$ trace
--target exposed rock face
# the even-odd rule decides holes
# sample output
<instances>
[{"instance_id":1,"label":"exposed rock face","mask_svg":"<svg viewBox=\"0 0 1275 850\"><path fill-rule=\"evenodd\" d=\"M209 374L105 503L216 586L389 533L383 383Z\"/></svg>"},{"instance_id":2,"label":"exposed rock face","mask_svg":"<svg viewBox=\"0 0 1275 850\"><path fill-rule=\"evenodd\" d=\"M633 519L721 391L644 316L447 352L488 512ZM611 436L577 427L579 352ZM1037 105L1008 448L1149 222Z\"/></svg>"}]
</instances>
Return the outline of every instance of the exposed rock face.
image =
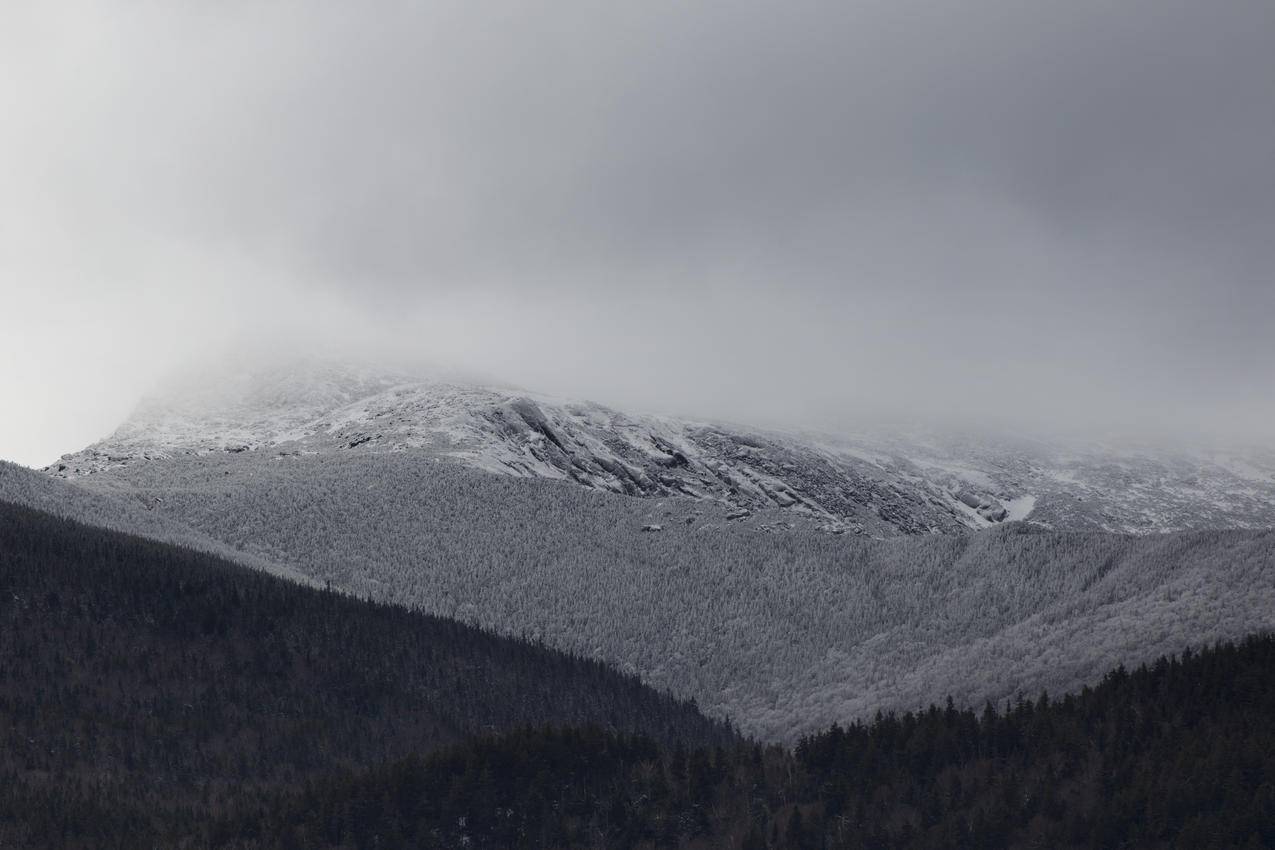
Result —
<instances>
[{"instance_id":1,"label":"exposed rock face","mask_svg":"<svg viewBox=\"0 0 1275 850\"><path fill-rule=\"evenodd\" d=\"M502 389L335 366L309 366L236 377L147 402L110 437L53 465L47 471L65 478L153 459L216 452L259 452L264 459L288 453L414 451L508 475L566 479L587 487L640 497L709 500L727 505L729 519L752 522L752 514L779 512L829 532L885 536L963 531L1017 518L1055 527L1141 532L1210 527L1267 527L1275 524L1275 456L1207 457L1096 448L1064 448L1038 443L879 434L852 439L781 433L623 413L597 404L548 399Z\"/></svg>"},{"instance_id":2,"label":"exposed rock face","mask_svg":"<svg viewBox=\"0 0 1275 850\"><path fill-rule=\"evenodd\" d=\"M997 523L1005 520L1008 514L1007 509L998 503L995 503L990 499L967 490L963 490L954 494L957 500L962 504L975 511L988 522Z\"/></svg>"}]
</instances>

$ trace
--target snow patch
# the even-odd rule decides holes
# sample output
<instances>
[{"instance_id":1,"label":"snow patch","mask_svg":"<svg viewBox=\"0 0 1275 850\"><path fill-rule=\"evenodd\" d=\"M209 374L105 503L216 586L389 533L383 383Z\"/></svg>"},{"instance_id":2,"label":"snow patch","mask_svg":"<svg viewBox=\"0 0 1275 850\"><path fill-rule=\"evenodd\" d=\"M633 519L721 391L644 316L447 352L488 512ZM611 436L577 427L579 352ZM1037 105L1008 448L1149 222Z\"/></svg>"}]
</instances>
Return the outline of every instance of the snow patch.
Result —
<instances>
[{"instance_id":1,"label":"snow patch","mask_svg":"<svg viewBox=\"0 0 1275 850\"><path fill-rule=\"evenodd\" d=\"M1007 511L1005 521L1019 521L1024 520L1031 514L1035 507L1037 499L1036 495L1024 495L1008 500L1003 500L1002 505Z\"/></svg>"}]
</instances>

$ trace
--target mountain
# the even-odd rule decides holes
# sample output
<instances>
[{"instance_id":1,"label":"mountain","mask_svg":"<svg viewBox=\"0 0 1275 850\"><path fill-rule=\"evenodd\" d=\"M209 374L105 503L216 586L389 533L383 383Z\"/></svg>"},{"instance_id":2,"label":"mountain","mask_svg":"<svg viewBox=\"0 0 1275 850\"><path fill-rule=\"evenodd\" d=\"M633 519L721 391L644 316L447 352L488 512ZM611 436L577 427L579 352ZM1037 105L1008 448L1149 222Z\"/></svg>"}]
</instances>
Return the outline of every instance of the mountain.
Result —
<instances>
[{"instance_id":1,"label":"mountain","mask_svg":"<svg viewBox=\"0 0 1275 850\"><path fill-rule=\"evenodd\" d=\"M736 738L725 725L707 719L691 706L589 660L404 609L299 585L192 550L86 525L0 501L0 735L0 845L75 847L187 846L154 837L182 819L203 818L249 804L268 791L289 788L348 769L363 769L479 736L526 727L591 726L675 745L729 744Z\"/></svg>"},{"instance_id":2,"label":"mountain","mask_svg":"<svg viewBox=\"0 0 1275 850\"><path fill-rule=\"evenodd\" d=\"M51 467L58 484L157 518L246 562L259 563L372 599L401 603L604 661L682 696L764 738L785 741L829 723L953 696L960 702L1075 686L1122 659L1136 661L1275 625L1275 532L1243 529L1168 532L1178 517L1169 461L1069 461L1069 467L1029 466L1036 484L1048 477L1061 491L1002 491L988 468L1020 484L1013 454L995 455L982 443L947 456L937 445L895 436L890 452L908 445L912 460L780 435L620 414L595 405L562 403L441 378L409 379L400 373L309 364L209 380L148 402L114 436ZM1258 466L1209 473L1232 489L1224 500L1195 478L1192 514L1223 525L1271 524ZM1102 514L1082 511L1099 473L1120 486L1088 501L1142 517L1151 498L1162 534L1132 535L1093 530ZM907 534L929 528L946 528L951 534Z\"/></svg>"},{"instance_id":3,"label":"mountain","mask_svg":"<svg viewBox=\"0 0 1275 850\"><path fill-rule=\"evenodd\" d=\"M692 500L635 498L546 479L495 475L417 452L222 453L130 464L76 479L73 486L140 506L239 551L373 599L399 602L601 660L696 702L714 716L729 717L751 734L778 741L880 709L915 707L951 694L962 703L1075 686L1123 660L1133 661L1275 626L1275 532L1236 530L1135 535L1054 531L1017 522L965 534L900 536L881 540L795 528L760 528L729 520L731 507Z\"/></svg>"},{"instance_id":4,"label":"mountain","mask_svg":"<svg viewBox=\"0 0 1275 850\"><path fill-rule=\"evenodd\" d=\"M416 829L420 846L500 843L531 828L549 846L599 846L628 815L660 831L636 840L697 847L725 823L724 846L819 846L819 835L847 845L847 823L876 824L872 846L949 846L975 834L981 843L1101 844L1130 825L1124 809L1079 806L1081 820L1053 819L1061 795L1093 801L1136 787L1125 808L1156 799L1154 780L1109 771L1166 770L1166 749L1185 741L1155 732L1200 719L1193 708L1149 722L1127 695L1080 710L1024 701L1023 694L1073 692L1114 667L1275 628L1275 549L1268 459L1259 454L1214 456L898 433L836 438L636 415L433 375L311 364L206 380L149 400L111 437L40 472L1 467L0 535L0 716L15 718L0 776L0 844L56 833L55 846L129 846L217 819L211 846L393 845ZM508 794L502 771L569 801L569 811ZM1242 706L1207 742L1233 749L1252 737ZM1043 762L1013 761L1016 745L1063 729ZM739 748L725 718L756 739L800 745L796 761L775 749ZM1227 789L1224 805L1257 824L1265 802ZM454 743L447 756L367 773L369 766ZM858 769L888 796L860 796L836 780ZM1103 742L1133 736L1153 754L1137 764ZM950 710L860 723L875 713L910 710L951 697ZM1203 816L1155 835L1205 835L1217 825ZM1174 779L1174 811L1217 811L1186 794ZM959 711L1008 701L1006 720ZM721 744L689 759L672 740ZM581 727L555 733L521 728L547 724ZM1151 689L1162 696L1183 682L1172 677ZM1009 765L1007 778L988 780L992 765ZM941 776L908 784L938 763ZM1245 761L1244 782L1266 769Z\"/></svg>"},{"instance_id":5,"label":"mountain","mask_svg":"<svg viewBox=\"0 0 1275 850\"><path fill-rule=\"evenodd\" d=\"M953 533L1023 519L1051 528L1137 533L1216 528L1264 528L1275 525L1275 453L1194 453L1113 445L1052 443L1021 438L878 431L853 437L790 433L620 412L595 403L564 401L504 388L461 383L447 377L315 361L208 374L148 400L111 436L48 467L57 476L76 478L157 460L250 452L264 459L296 455L358 455L398 453L426 456L509 476L566 480L593 489L646 498L680 498L726 507L733 521L768 527L793 525L879 537L936 532Z\"/></svg>"}]
</instances>

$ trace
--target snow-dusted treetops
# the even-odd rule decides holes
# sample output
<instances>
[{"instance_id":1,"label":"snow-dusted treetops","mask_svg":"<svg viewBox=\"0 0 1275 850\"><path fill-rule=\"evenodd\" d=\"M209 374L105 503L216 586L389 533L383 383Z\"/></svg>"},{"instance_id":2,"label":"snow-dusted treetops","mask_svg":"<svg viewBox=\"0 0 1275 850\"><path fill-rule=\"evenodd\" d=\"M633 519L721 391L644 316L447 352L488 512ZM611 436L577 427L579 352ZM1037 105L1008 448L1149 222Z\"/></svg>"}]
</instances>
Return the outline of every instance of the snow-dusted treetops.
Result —
<instances>
[{"instance_id":1,"label":"snow-dusted treetops","mask_svg":"<svg viewBox=\"0 0 1275 850\"><path fill-rule=\"evenodd\" d=\"M732 719L746 732L779 741L883 708L907 708L953 696L960 704L1078 686L1112 667L1275 626L1275 532L1275 490L1270 459L1067 450L1038 443L996 444L887 436L834 440L624 414L597 405L556 401L509 390L335 367L256 374L149 402L111 437L38 473L0 464L0 498L179 543L293 577L411 606L597 658Z\"/></svg>"}]
</instances>

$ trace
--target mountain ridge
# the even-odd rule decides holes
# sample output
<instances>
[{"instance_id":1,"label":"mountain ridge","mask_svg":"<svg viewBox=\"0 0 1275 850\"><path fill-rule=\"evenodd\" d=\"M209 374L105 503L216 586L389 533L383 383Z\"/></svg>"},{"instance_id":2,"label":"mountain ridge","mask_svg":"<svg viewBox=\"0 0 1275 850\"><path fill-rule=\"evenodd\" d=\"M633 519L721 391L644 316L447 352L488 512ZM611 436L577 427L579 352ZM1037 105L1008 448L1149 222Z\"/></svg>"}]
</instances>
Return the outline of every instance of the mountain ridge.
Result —
<instances>
[{"instance_id":1,"label":"mountain ridge","mask_svg":"<svg viewBox=\"0 0 1275 850\"><path fill-rule=\"evenodd\" d=\"M148 461L193 455L252 452L267 456L359 452L418 452L501 475L569 480L585 487L647 498L683 498L726 506L740 520L813 527L823 531L874 536L963 532L1019 519L1053 527L1139 533L1212 528L1259 528L1275 526L1275 454L1213 454L919 433L867 432L851 437L760 429L700 420L626 413L594 402L565 400L494 385L460 383L444 374L301 360L291 366L236 373L146 400L114 434L45 468L52 474L71 479Z\"/></svg>"}]
</instances>

